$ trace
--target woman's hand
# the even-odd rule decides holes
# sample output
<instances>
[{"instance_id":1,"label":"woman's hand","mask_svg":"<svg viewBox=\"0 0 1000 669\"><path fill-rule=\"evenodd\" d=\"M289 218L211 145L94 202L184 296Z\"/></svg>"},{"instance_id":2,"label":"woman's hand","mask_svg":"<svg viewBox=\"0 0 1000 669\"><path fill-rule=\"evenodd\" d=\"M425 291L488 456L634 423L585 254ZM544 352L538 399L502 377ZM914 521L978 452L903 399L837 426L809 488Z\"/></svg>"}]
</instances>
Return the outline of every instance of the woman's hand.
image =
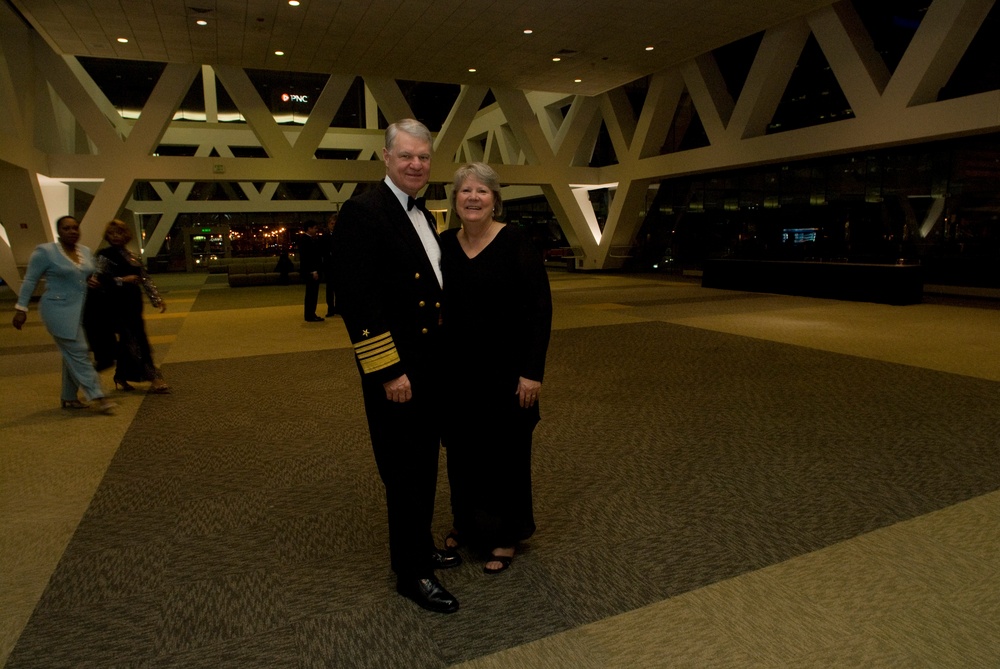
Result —
<instances>
[{"instance_id":1,"label":"woman's hand","mask_svg":"<svg viewBox=\"0 0 1000 669\"><path fill-rule=\"evenodd\" d=\"M14 315L12 320L12 324L15 329L21 330L27 318L27 314L23 311L17 310Z\"/></svg>"},{"instance_id":2,"label":"woman's hand","mask_svg":"<svg viewBox=\"0 0 1000 669\"><path fill-rule=\"evenodd\" d=\"M96 289L101 286L101 282L96 274L91 274L87 280L87 284L89 288Z\"/></svg>"},{"instance_id":3,"label":"woman's hand","mask_svg":"<svg viewBox=\"0 0 1000 669\"><path fill-rule=\"evenodd\" d=\"M159 305L159 309L161 314L163 313L167 310L167 306L165 302L161 300Z\"/></svg>"},{"instance_id":4,"label":"woman's hand","mask_svg":"<svg viewBox=\"0 0 1000 669\"><path fill-rule=\"evenodd\" d=\"M517 393L519 399L519 403L522 408L528 408L532 407L536 404L541 388L541 382L536 381L523 377L519 377Z\"/></svg>"}]
</instances>

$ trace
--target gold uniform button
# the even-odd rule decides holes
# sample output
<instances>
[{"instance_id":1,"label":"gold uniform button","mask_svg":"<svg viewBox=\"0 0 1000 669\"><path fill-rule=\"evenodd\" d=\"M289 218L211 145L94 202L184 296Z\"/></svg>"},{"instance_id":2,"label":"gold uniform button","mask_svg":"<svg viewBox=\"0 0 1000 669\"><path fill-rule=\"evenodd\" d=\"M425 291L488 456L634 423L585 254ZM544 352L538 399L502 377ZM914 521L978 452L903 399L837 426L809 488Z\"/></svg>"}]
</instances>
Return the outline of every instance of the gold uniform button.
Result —
<instances>
[{"instance_id":1,"label":"gold uniform button","mask_svg":"<svg viewBox=\"0 0 1000 669\"><path fill-rule=\"evenodd\" d=\"M420 278L420 272L416 273L414 278L417 280L421 279Z\"/></svg>"},{"instance_id":2,"label":"gold uniform button","mask_svg":"<svg viewBox=\"0 0 1000 669\"><path fill-rule=\"evenodd\" d=\"M421 300L418 305L420 307L424 307L425 305L425 301Z\"/></svg>"},{"instance_id":3,"label":"gold uniform button","mask_svg":"<svg viewBox=\"0 0 1000 669\"><path fill-rule=\"evenodd\" d=\"M422 328L421 333L424 334L428 334L428 332L429 332L427 328Z\"/></svg>"},{"instance_id":4,"label":"gold uniform button","mask_svg":"<svg viewBox=\"0 0 1000 669\"><path fill-rule=\"evenodd\" d=\"M440 302L436 302L435 304L435 308L440 308L441 306Z\"/></svg>"}]
</instances>

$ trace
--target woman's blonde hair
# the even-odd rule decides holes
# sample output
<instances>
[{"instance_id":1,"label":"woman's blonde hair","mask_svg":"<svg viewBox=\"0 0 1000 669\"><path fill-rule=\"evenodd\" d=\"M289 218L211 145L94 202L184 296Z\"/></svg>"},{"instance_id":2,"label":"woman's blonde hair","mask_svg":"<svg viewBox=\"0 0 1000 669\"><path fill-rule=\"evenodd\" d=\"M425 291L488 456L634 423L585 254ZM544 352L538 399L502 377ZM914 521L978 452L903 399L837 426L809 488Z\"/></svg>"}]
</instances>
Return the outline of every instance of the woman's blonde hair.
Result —
<instances>
[{"instance_id":1,"label":"woman's blonde hair","mask_svg":"<svg viewBox=\"0 0 1000 669\"><path fill-rule=\"evenodd\" d=\"M125 237L125 243L130 242L134 236L130 227L125 222L118 219L114 219L108 223L104 232L103 238L107 241L109 232L113 229L117 229L124 233Z\"/></svg>"}]
</instances>

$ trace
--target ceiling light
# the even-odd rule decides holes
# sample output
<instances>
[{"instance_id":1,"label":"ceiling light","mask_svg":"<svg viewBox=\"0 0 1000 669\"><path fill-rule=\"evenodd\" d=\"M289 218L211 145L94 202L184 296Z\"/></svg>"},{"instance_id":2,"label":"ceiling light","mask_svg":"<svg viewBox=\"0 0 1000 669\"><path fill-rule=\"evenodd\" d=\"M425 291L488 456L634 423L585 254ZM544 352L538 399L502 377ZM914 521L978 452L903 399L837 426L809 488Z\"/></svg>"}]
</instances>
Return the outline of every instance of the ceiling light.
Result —
<instances>
[{"instance_id":1,"label":"ceiling light","mask_svg":"<svg viewBox=\"0 0 1000 669\"><path fill-rule=\"evenodd\" d=\"M553 57L552 60L554 62L560 62L561 60L561 58L559 57Z\"/></svg>"},{"instance_id":2,"label":"ceiling light","mask_svg":"<svg viewBox=\"0 0 1000 669\"><path fill-rule=\"evenodd\" d=\"M288 4L291 6L296 7L300 5L300 1L298 0L289 0Z\"/></svg>"},{"instance_id":3,"label":"ceiling light","mask_svg":"<svg viewBox=\"0 0 1000 669\"><path fill-rule=\"evenodd\" d=\"M475 68L469 68L467 72L474 73L478 70Z\"/></svg>"},{"instance_id":4,"label":"ceiling light","mask_svg":"<svg viewBox=\"0 0 1000 669\"><path fill-rule=\"evenodd\" d=\"M196 24L200 26L205 26L209 23L205 20L201 19L196 21Z\"/></svg>"},{"instance_id":5,"label":"ceiling light","mask_svg":"<svg viewBox=\"0 0 1000 669\"><path fill-rule=\"evenodd\" d=\"M128 43L129 40L128 39L123 37L118 37L117 40L118 42L123 44Z\"/></svg>"},{"instance_id":6,"label":"ceiling light","mask_svg":"<svg viewBox=\"0 0 1000 669\"><path fill-rule=\"evenodd\" d=\"M285 55L285 52L280 50L277 50L273 53L277 56L281 56Z\"/></svg>"},{"instance_id":7,"label":"ceiling light","mask_svg":"<svg viewBox=\"0 0 1000 669\"><path fill-rule=\"evenodd\" d=\"M647 51L651 51L654 50L654 47L652 46L649 46L645 47L646 52Z\"/></svg>"},{"instance_id":8,"label":"ceiling light","mask_svg":"<svg viewBox=\"0 0 1000 669\"><path fill-rule=\"evenodd\" d=\"M524 29L523 32L523 34L528 35L532 34L534 30L530 29Z\"/></svg>"},{"instance_id":9,"label":"ceiling light","mask_svg":"<svg viewBox=\"0 0 1000 669\"><path fill-rule=\"evenodd\" d=\"M576 83L581 83L582 81L582 79L578 78L573 81Z\"/></svg>"}]
</instances>

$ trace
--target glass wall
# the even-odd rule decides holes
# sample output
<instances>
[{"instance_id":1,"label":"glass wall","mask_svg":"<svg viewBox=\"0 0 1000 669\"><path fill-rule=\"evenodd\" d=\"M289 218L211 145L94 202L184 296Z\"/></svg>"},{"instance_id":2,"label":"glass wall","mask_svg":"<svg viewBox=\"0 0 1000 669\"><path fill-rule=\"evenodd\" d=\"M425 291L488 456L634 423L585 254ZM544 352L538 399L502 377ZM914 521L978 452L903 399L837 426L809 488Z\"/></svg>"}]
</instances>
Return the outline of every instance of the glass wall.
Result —
<instances>
[{"instance_id":1,"label":"glass wall","mask_svg":"<svg viewBox=\"0 0 1000 669\"><path fill-rule=\"evenodd\" d=\"M639 250L631 267L648 271L668 257L675 266L698 267L707 259L720 257L882 263L918 262L925 267L928 282L1000 287L1000 273L995 269L1000 255L1000 134L768 166L717 174L662 181L637 239Z\"/></svg>"}]
</instances>

